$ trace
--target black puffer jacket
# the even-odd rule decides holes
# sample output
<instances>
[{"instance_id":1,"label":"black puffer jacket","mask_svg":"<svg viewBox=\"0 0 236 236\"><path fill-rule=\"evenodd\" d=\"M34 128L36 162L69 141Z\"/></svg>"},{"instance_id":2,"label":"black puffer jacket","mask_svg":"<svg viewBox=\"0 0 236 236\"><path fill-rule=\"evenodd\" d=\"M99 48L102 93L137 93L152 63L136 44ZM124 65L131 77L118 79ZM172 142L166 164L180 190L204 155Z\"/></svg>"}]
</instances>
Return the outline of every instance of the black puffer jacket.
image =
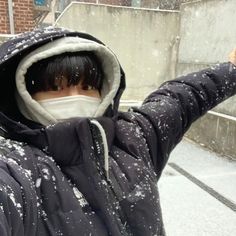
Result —
<instances>
[{"instance_id":1,"label":"black puffer jacket","mask_svg":"<svg viewBox=\"0 0 236 236\"><path fill-rule=\"evenodd\" d=\"M117 113L117 105L125 85L123 71L120 87L115 99L113 108L109 108L104 116L93 120L84 118L75 119L45 127L25 119L19 113L16 107L14 96L15 86L14 81L15 69L21 58L30 51L43 44L61 37L72 36L83 37L98 41L89 35L57 29L49 29L28 33L0 46L1 110L0 120L2 137L0 141L0 236L64 235L68 236L89 235L103 236L134 235L146 236L151 235L164 235L158 192L156 184L168 159L169 154L180 140L193 121L220 102L236 93L236 68L229 63L218 65L214 68L195 73L166 83L148 97L140 108L133 109L126 113ZM109 172L104 171L104 155L109 159Z\"/></svg>"}]
</instances>

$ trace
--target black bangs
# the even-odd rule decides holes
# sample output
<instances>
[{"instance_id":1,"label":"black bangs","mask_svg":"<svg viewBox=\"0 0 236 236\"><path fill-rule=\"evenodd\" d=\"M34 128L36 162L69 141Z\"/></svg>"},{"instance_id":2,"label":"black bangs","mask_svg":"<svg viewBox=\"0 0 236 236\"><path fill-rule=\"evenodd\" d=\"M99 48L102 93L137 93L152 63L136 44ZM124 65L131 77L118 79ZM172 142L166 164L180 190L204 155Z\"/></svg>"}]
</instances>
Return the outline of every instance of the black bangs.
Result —
<instances>
[{"instance_id":1,"label":"black bangs","mask_svg":"<svg viewBox=\"0 0 236 236\"><path fill-rule=\"evenodd\" d=\"M89 88L97 89L101 92L103 74L102 72L101 65L96 55L91 52L86 51L84 52L65 53L58 55L53 56L46 59L41 60L33 64L27 71L25 77L27 91L31 94L35 94L36 92L56 90L60 90L60 87L63 81L66 80L67 86L76 85L80 83L85 90Z\"/></svg>"}]
</instances>

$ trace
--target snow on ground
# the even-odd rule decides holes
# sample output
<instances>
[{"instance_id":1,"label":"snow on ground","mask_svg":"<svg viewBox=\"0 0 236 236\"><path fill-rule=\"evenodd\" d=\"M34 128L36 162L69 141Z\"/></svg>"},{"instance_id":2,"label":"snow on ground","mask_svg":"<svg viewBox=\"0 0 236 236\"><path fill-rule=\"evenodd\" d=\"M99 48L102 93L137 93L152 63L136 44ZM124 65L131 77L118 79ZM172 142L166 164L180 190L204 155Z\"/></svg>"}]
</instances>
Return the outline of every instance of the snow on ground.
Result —
<instances>
[{"instance_id":1,"label":"snow on ground","mask_svg":"<svg viewBox=\"0 0 236 236\"><path fill-rule=\"evenodd\" d=\"M216 198L203 189L198 186L183 175L175 170L169 164L165 169L159 184L160 195L164 222L167 236L232 236L236 235L236 167L236 161L231 161L205 149L187 140L183 140L172 153L169 163L173 163L180 167L188 173L212 189L214 196L214 191L227 200L232 203L233 209L225 205Z\"/></svg>"}]
</instances>

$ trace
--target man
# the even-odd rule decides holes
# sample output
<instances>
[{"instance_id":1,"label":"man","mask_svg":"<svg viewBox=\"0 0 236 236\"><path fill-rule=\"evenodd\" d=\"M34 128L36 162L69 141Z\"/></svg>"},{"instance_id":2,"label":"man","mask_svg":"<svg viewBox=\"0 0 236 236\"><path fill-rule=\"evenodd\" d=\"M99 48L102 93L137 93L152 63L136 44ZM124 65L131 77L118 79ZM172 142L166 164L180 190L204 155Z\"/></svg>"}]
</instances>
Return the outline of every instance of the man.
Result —
<instances>
[{"instance_id":1,"label":"man","mask_svg":"<svg viewBox=\"0 0 236 236\"><path fill-rule=\"evenodd\" d=\"M231 63L226 63L164 83L160 88L148 96L140 107L124 113L118 112L119 99L125 87L125 75L114 54L98 40L88 34L50 28L22 34L0 46L0 75L2 86L0 105L1 110L0 119L2 134L0 145L0 235L65 235L69 236L86 235L141 235L164 235L158 192L156 185L171 152L194 121L216 105L236 93L236 69L235 50L231 56Z\"/></svg>"}]
</instances>

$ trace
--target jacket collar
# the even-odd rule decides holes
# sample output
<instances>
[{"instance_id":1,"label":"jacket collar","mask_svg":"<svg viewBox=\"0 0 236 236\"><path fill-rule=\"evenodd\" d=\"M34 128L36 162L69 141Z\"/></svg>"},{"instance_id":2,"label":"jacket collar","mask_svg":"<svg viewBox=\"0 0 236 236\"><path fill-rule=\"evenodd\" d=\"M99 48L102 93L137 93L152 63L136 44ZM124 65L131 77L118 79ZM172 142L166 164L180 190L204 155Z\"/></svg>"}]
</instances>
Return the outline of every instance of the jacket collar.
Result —
<instances>
[{"instance_id":1,"label":"jacket collar","mask_svg":"<svg viewBox=\"0 0 236 236\"><path fill-rule=\"evenodd\" d=\"M2 136L11 139L29 144L38 148L54 159L59 166L70 166L79 164L82 160L83 154L84 150L90 149L94 144L94 135L91 131L91 121L87 118L78 118L69 120L45 127L36 123L34 124L30 123L31 127L28 126L10 119L2 113L0 113L0 128ZM96 119L101 125L104 129L109 150L114 140L115 129L114 120L105 117L101 117Z\"/></svg>"}]
</instances>

